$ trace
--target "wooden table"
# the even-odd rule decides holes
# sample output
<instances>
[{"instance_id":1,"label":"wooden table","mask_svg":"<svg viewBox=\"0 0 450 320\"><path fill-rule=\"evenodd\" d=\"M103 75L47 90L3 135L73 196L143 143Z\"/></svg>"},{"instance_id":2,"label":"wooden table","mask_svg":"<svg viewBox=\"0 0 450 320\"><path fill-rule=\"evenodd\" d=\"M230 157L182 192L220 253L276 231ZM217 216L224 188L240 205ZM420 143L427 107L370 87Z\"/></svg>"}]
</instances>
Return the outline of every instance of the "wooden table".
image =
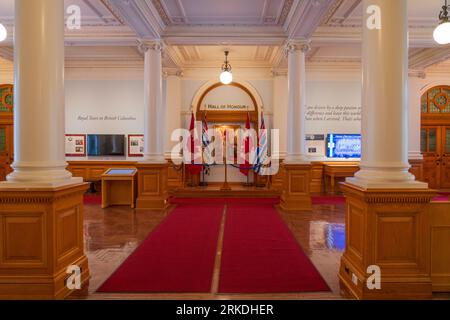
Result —
<instances>
[{"instance_id":1,"label":"wooden table","mask_svg":"<svg viewBox=\"0 0 450 320\"><path fill-rule=\"evenodd\" d=\"M330 181L329 186L330 184L330 189L331 193L336 193L336 178L342 178L353 177L356 172L359 171L359 162L330 162L328 163L324 163L324 184L325 192L328 193L328 181Z\"/></svg>"},{"instance_id":2,"label":"wooden table","mask_svg":"<svg viewBox=\"0 0 450 320\"><path fill-rule=\"evenodd\" d=\"M136 178L137 172L137 168L126 168L122 169L112 168L107 170L101 177L102 187L102 209L112 205L129 205L133 208L135 208L136 191L137 182Z\"/></svg>"}]
</instances>

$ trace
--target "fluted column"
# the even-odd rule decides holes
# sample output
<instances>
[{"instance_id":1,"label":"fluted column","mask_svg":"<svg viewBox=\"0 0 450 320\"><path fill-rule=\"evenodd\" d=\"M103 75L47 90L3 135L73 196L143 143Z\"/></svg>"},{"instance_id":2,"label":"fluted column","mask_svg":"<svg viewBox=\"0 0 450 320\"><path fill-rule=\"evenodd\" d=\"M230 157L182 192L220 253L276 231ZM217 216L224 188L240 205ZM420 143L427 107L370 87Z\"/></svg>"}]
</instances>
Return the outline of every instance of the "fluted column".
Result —
<instances>
[{"instance_id":1,"label":"fluted column","mask_svg":"<svg viewBox=\"0 0 450 320\"><path fill-rule=\"evenodd\" d=\"M308 158L306 154L305 133L306 92L306 82L305 59L306 54L310 48L309 41L289 41L286 46L286 52L288 56L288 85L287 140L287 155L284 163L299 163L308 162Z\"/></svg>"},{"instance_id":2,"label":"fluted column","mask_svg":"<svg viewBox=\"0 0 450 320\"><path fill-rule=\"evenodd\" d=\"M164 143L165 127L164 112L162 92L162 52L163 46L162 42L158 40L146 41L141 42L140 47L144 52L145 55L144 78L144 155L143 162L154 163L165 163L164 152Z\"/></svg>"},{"instance_id":3,"label":"fluted column","mask_svg":"<svg viewBox=\"0 0 450 320\"><path fill-rule=\"evenodd\" d=\"M59 0L15 0L14 64L15 83L14 94L15 107L14 118L15 158L12 166L14 170L7 178L8 182L4 186L20 184L24 185L52 187L82 182L81 178L72 178L71 173L66 170L64 136L65 132L64 97L64 2Z\"/></svg>"},{"instance_id":4,"label":"fluted column","mask_svg":"<svg viewBox=\"0 0 450 320\"><path fill-rule=\"evenodd\" d=\"M426 184L415 182L415 177L408 172L408 108L407 104L408 90L408 33L407 0L364 0L363 5L364 18L363 23L362 63L363 67L362 127L362 153L361 170L354 177L347 180L351 184L367 189L374 188L425 188ZM370 29L365 22L379 17L367 14L367 9L379 8L381 23L378 29L375 22Z\"/></svg>"}]
</instances>

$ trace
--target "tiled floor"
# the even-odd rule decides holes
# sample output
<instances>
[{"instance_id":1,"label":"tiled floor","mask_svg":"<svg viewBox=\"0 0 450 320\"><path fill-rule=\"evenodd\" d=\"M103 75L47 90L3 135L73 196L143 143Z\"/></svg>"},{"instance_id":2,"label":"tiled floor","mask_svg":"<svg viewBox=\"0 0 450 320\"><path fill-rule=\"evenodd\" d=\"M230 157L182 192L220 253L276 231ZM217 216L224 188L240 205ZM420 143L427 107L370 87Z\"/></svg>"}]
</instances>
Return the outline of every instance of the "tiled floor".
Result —
<instances>
[{"instance_id":1,"label":"tiled floor","mask_svg":"<svg viewBox=\"0 0 450 320\"><path fill-rule=\"evenodd\" d=\"M219 295L215 293L218 279L218 267L216 266L211 293L207 294L103 294L94 293L97 289L164 218L166 215L170 214L171 209L164 212L154 212L133 210L128 207L113 207L102 210L99 205L85 205L85 230L86 252L89 262L91 276L89 288L89 299L232 299L341 299L337 274L344 243L344 205L330 206L314 206L313 212L288 212L279 211L285 221L305 251L333 291L325 293L279 294L247 295ZM221 242L219 238L217 260L220 259ZM221 234L223 234L223 224Z\"/></svg>"}]
</instances>

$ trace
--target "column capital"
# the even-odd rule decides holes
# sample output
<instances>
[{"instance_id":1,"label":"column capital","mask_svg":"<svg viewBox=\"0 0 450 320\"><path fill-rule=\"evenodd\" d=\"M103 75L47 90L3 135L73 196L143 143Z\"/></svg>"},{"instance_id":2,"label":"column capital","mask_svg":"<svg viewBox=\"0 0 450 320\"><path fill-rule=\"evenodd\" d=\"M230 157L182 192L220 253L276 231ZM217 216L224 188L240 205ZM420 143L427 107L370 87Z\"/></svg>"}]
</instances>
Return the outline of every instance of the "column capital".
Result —
<instances>
[{"instance_id":1,"label":"column capital","mask_svg":"<svg viewBox=\"0 0 450 320\"><path fill-rule=\"evenodd\" d=\"M153 50L163 52L164 50L164 42L161 40L160 39L150 40L139 39L138 42L138 49L143 53L147 52L149 50Z\"/></svg>"},{"instance_id":2,"label":"column capital","mask_svg":"<svg viewBox=\"0 0 450 320\"><path fill-rule=\"evenodd\" d=\"M285 45L284 49L286 55L293 53L300 50L302 52L306 54L311 48L311 40L288 40Z\"/></svg>"}]
</instances>

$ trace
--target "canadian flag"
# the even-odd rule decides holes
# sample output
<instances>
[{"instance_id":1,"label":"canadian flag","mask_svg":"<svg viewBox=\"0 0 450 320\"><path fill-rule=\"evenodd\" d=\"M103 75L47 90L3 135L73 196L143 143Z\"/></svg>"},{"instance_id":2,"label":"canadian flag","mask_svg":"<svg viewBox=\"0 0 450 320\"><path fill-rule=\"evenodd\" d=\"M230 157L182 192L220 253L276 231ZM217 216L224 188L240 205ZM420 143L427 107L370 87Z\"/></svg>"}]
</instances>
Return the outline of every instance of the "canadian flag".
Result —
<instances>
[{"instance_id":1,"label":"canadian flag","mask_svg":"<svg viewBox=\"0 0 450 320\"><path fill-rule=\"evenodd\" d=\"M189 150L191 158L190 164L186 165L188 172L193 175L200 174L203 168L203 165L199 164L195 164L196 149L195 132L195 117L193 112L192 111L191 118L190 127L189 129L190 133Z\"/></svg>"}]
</instances>

